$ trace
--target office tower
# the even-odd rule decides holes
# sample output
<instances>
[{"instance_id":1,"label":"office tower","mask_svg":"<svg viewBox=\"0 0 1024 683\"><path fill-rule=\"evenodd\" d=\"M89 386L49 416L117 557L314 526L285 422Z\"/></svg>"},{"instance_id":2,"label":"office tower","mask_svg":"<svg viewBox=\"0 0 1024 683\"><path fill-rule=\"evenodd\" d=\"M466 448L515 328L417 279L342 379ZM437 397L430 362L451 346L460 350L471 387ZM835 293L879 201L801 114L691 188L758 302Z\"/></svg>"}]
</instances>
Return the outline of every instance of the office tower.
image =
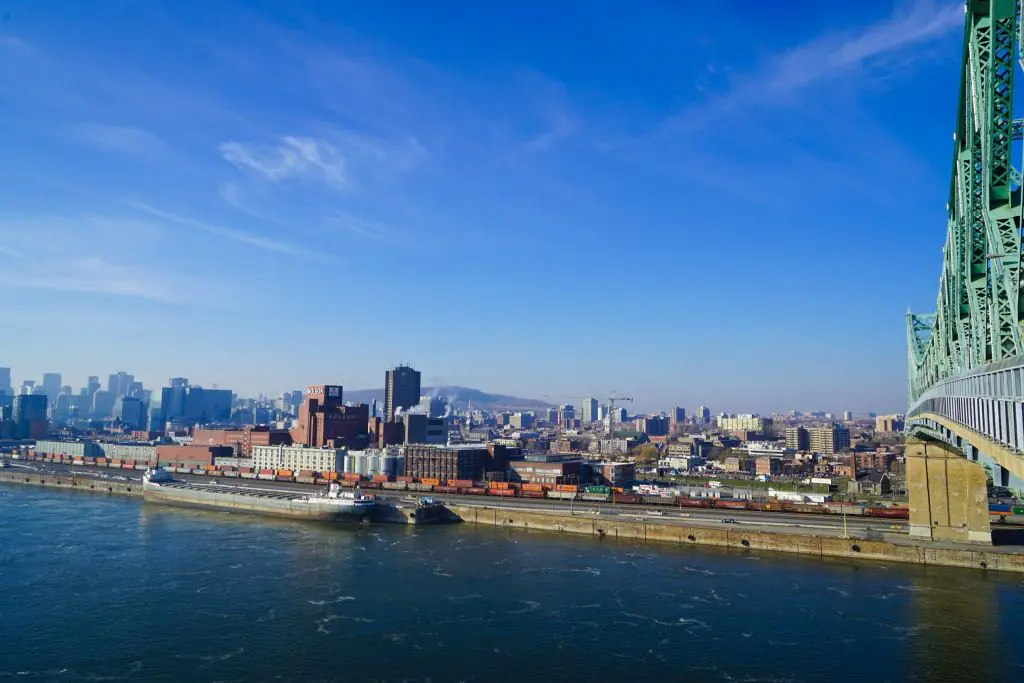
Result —
<instances>
[{"instance_id":1,"label":"office tower","mask_svg":"<svg viewBox=\"0 0 1024 683\"><path fill-rule=\"evenodd\" d=\"M91 412L93 417L99 419L105 419L112 416L116 400L116 396L110 392L105 390L99 390L93 396Z\"/></svg>"},{"instance_id":2,"label":"office tower","mask_svg":"<svg viewBox=\"0 0 1024 683\"><path fill-rule=\"evenodd\" d=\"M587 423L591 423L599 421L600 417L599 412L599 401L595 398L592 397L583 399L582 412L582 422Z\"/></svg>"},{"instance_id":3,"label":"office tower","mask_svg":"<svg viewBox=\"0 0 1024 683\"><path fill-rule=\"evenodd\" d=\"M679 424L685 422L686 418L686 412L684 408L676 406L671 409L670 414L670 421L674 424Z\"/></svg>"},{"instance_id":4,"label":"office tower","mask_svg":"<svg viewBox=\"0 0 1024 683\"><path fill-rule=\"evenodd\" d=\"M114 414L117 420L124 425L129 427L134 430L141 430L146 428L148 420L148 408L144 402L138 398L126 396L122 396L117 399L115 406Z\"/></svg>"},{"instance_id":5,"label":"office tower","mask_svg":"<svg viewBox=\"0 0 1024 683\"><path fill-rule=\"evenodd\" d=\"M62 379L60 373L44 373L42 383L43 392L48 398L51 404L56 400L57 396L59 396L62 383Z\"/></svg>"},{"instance_id":6,"label":"office tower","mask_svg":"<svg viewBox=\"0 0 1024 683\"><path fill-rule=\"evenodd\" d=\"M95 393L101 389L101 385L98 376L89 376L87 382L85 389L85 393L91 400Z\"/></svg>"},{"instance_id":7,"label":"office tower","mask_svg":"<svg viewBox=\"0 0 1024 683\"><path fill-rule=\"evenodd\" d=\"M127 394L135 380L134 376L123 371L119 371L118 373L109 375L108 380L107 391L111 393L115 398Z\"/></svg>"},{"instance_id":8,"label":"office tower","mask_svg":"<svg viewBox=\"0 0 1024 683\"><path fill-rule=\"evenodd\" d=\"M19 438L41 438L45 436L48 428L47 418L48 402L46 394L23 394L15 397L13 402L12 419Z\"/></svg>"},{"instance_id":9,"label":"office tower","mask_svg":"<svg viewBox=\"0 0 1024 683\"><path fill-rule=\"evenodd\" d=\"M11 372L9 367L0 367L0 394L12 394L13 392L11 381Z\"/></svg>"},{"instance_id":10,"label":"office tower","mask_svg":"<svg viewBox=\"0 0 1024 683\"><path fill-rule=\"evenodd\" d=\"M393 421L398 410L404 410L417 405L420 399L421 387L421 373L407 366L399 365L386 372L384 406L384 417L386 421Z\"/></svg>"},{"instance_id":11,"label":"office tower","mask_svg":"<svg viewBox=\"0 0 1024 683\"><path fill-rule=\"evenodd\" d=\"M696 420L698 424L702 425L706 425L710 423L711 419L711 412L706 406L702 405L698 407L696 416Z\"/></svg>"},{"instance_id":12,"label":"office tower","mask_svg":"<svg viewBox=\"0 0 1024 683\"><path fill-rule=\"evenodd\" d=\"M319 449L326 446L339 447L343 446L356 450L368 446L369 405L363 404L355 406L346 406L343 401L343 388L338 385L314 385L309 387L307 395L298 412L297 427L291 431L294 443Z\"/></svg>"},{"instance_id":13,"label":"office tower","mask_svg":"<svg viewBox=\"0 0 1024 683\"><path fill-rule=\"evenodd\" d=\"M854 420L852 411L843 411L842 418L845 421L850 421Z\"/></svg>"}]
</instances>

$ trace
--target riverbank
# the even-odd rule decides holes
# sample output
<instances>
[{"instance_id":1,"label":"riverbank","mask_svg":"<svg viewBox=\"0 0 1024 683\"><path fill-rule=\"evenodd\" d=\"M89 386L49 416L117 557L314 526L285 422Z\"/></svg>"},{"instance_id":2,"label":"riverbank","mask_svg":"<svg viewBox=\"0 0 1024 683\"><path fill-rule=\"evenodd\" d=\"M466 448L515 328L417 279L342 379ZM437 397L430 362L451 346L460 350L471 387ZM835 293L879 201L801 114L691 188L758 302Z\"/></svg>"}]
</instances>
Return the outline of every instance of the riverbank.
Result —
<instances>
[{"instance_id":1,"label":"riverbank","mask_svg":"<svg viewBox=\"0 0 1024 683\"><path fill-rule=\"evenodd\" d=\"M748 551L754 550L794 554L812 557L868 560L1024 573L1024 555L1019 549L939 543L918 543L911 541L889 541L839 538L807 534L746 530L740 526L729 528L667 523L653 520L620 521L591 515L574 514L560 511L534 511L485 506L449 505L450 509L465 522L525 530L579 534L624 540L710 546Z\"/></svg>"},{"instance_id":2,"label":"riverbank","mask_svg":"<svg viewBox=\"0 0 1024 683\"><path fill-rule=\"evenodd\" d=\"M466 505L451 502L447 507L465 522L526 530L589 535L595 537L647 542L658 542L786 553L812 557L868 560L1024 573L1024 555L1020 549L940 543L919 543L911 541L848 539L803 533L743 529L743 525L718 528L712 526L668 523L663 520L618 520L605 517L560 511ZM0 482L73 490L110 495L142 497L142 483L100 480L89 477L5 471L0 471Z\"/></svg>"}]
</instances>

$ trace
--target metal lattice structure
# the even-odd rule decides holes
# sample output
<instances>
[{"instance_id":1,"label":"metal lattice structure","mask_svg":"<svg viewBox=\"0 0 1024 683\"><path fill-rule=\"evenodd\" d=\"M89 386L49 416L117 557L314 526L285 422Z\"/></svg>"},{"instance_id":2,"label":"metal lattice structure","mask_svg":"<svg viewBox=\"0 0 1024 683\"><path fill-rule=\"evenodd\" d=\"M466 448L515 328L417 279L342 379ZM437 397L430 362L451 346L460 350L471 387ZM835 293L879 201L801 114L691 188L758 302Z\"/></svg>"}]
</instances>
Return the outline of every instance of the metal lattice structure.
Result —
<instances>
[{"instance_id":1,"label":"metal lattice structure","mask_svg":"<svg viewBox=\"0 0 1024 683\"><path fill-rule=\"evenodd\" d=\"M925 315L907 313L910 408L935 384L991 363L1023 354L1024 292L1021 281L1021 174L1012 164L1014 143L1024 135L1024 121L1013 119L1014 77L1019 49L1024 42L1019 0L967 0L961 78L951 180L947 209L948 227L936 312Z\"/></svg>"}]
</instances>

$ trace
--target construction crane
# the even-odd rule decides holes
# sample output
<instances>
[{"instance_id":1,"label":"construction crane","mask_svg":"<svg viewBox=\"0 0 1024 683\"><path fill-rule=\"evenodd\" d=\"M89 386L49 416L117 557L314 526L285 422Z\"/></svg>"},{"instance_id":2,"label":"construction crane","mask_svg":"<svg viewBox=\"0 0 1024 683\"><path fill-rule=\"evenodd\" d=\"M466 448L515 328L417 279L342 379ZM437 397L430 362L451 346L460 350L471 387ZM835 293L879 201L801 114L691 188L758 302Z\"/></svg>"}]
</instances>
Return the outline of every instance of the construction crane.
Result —
<instances>
[{"instance_id":1,"label":"construction crane","mask_svg":"<svg viewBox=\"0 0 1024 683\"><path fill-rule=\"evenodd\" d=\"M607 397L608 405L609 426L608 427L608 438L614 438L615 406L616 401L628 401L632 402L634 399L630 397L618 396L614 392Z\"/></svg>"}]
</instances>

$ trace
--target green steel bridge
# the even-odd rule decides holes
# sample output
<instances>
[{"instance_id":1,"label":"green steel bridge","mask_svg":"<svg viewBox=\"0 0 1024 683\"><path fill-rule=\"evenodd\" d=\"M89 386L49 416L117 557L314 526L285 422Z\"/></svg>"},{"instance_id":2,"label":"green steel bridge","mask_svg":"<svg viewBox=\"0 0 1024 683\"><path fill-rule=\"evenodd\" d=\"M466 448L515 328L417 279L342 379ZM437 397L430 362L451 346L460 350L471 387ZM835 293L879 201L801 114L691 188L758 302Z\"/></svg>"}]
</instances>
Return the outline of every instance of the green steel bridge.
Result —
<instances>
[{"instance_id":1,"label":"green steel bridge","mask_svg":"<svg viewBox=\"0 0 1024 683\"><path fill-rule=\"evenodd\" d=\"M909 370L909 401L907 419L908 446L908 484L911 494L911 528L915 535L940 539L936 526L967 529L981 525L951 511L958 506L977 506L986 474L994 485L1024 489L1024 286L1022 279L1022 175L1019 169L1024 119L1014 119L1015 71L1024 67L1024 38L1019 0L969 0L966 5L959 93L947 213L947 230L935 313L907 315ZM985 530L978 528L970 539L966 531L955 540L985 541ZM927 455L956 454L961 462L944 457L933 458ZM975 483L962 486L956 481L967 479Z\"/></svg>"}]
</instances>

